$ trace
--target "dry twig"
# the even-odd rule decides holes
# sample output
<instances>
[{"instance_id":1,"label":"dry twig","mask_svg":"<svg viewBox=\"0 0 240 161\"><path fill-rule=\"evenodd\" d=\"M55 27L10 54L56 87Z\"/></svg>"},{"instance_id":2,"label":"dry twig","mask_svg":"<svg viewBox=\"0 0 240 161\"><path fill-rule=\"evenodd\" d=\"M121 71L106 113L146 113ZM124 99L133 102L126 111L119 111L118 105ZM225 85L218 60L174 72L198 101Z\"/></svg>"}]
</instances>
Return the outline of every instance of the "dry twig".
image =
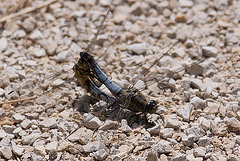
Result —
<instances>
[{"instance_id":1,"label":"dry twig","mask_svg":"<svg viewBox=\"0 0 240 161\"><path fill-rule=\"evenodd\" d=\"M32 12L39 9L47 6L53 3L59 1L57 0L51 0L49 1L48 1L44 3L37 6L29 7L26 8L16 13L13 13L9 15L5 16L1 18L0 19L0 23L4 22L9 19L20 16L27 13Z\"/></svg>"}]
</instances>

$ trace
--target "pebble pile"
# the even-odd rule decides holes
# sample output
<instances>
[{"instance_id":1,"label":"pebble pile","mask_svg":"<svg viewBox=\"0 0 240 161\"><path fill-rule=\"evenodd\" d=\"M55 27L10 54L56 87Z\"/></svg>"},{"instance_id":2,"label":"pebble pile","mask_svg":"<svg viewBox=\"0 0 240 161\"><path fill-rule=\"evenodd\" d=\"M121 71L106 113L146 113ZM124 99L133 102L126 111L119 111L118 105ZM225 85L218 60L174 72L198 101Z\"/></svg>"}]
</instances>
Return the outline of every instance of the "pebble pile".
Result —
<instances>
[{"instance_id":1,"label":"pebble pile","mask_svg":"<svg viewBox=\"0 0 240 161\"><path fill-rule=\"evenodd\" d=\"M0 104L0 160L40 161L45 160L104 160L171 161L240 161L240 20L240 2L236 0L204 0L200 1L184 0L164 0L160 1L152 0L141 1L133 0L102 0L74 1L66 0L56 2L39 9L2 22L0 28L0 102L6 102ZM145 128L143 118L137 120L130 125L125 119L118 121L96 117L83 127L66 139L66 136L88 117L88 113L80 113L75 110L74 103L81 99L86 92L82 87L77 85L72 68L79 58L79 53L85 50L97 31L108 6L111 8L92 54L96 60L110 78L122 87L131 81L142 68L147 68L160 56L171 47L174 42L179 41L168 55L164 56L151 71L172 86L174 90L164 88L164 83L154 83L150 85L142 92L147 98L156 100L159 106L156 114L148 114L147 118L157 123L151 128ZM8 13L8 6L13 6L13 1L2 1L0 9L0 14ZM33 0L24 4L20 10L30 6L39 6L45 1L39 0ZM177 77L166 74L169 70L173 71L183 66ZM32 99L10 103L6 101L26 99ZM202 63L193 63L202 59ZM120 37L113 43L116 37Z\"/></svg>"}]
</instances>

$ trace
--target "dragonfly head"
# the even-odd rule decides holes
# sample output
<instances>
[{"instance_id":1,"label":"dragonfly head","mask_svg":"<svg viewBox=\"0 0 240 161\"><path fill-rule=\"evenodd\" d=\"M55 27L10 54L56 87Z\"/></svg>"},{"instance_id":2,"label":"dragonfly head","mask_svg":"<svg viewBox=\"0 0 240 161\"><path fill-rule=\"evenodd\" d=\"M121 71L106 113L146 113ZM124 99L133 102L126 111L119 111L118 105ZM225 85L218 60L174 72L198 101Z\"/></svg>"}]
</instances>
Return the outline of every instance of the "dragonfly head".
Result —
<instances>
[{"instance_id":1,"label":"dragonfly head","mask_svg":"<svg viewBox=\"0 0 240 161\"><path fill-rule=\"evenodd\" d=\"M145 112L150 113L155 113L157 109L158 105L157 107L157 104L155 100L152 100L146 104L145 107Z\"/></svg>"}]
</instances>

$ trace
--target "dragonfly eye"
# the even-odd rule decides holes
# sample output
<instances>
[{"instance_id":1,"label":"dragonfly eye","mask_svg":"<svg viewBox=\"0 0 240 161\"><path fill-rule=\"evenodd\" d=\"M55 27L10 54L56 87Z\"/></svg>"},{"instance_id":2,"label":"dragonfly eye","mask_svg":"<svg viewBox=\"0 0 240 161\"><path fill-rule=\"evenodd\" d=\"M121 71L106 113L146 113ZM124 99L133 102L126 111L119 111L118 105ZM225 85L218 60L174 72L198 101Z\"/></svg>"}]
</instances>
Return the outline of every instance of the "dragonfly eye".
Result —
<instances>
[{"instance_id":1,"label":"dragonfly eye","mask_svg":"<svg viewBox=\"0 0 240 161\"><path fill-rule=\"evenodd\" d=\"M152 100L146 104L145 107L146 112L150 113L154 113L157 109L157 104L155 100Z\"/></svg>"}]
</instances>

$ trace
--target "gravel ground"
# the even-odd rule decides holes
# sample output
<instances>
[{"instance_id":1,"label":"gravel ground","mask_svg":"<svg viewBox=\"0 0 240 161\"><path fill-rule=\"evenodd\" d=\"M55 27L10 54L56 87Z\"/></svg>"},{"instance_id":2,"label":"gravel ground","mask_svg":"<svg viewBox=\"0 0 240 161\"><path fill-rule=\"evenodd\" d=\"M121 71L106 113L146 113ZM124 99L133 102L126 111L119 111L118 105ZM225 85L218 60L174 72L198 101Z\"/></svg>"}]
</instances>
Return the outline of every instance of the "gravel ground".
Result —
<instances>
[{"instance_id":1,"label":"gravel ground","mask_svg":"<svg viewBox=\"0 0 240 161\"><path fill-rule=\"evenodd\" d=\"M0 154L1 160L103 160L124 160L153 161L157 160L188 161L235 161L240 160L240 61L240 1L234 0L195 1L185 0L156 1L152 0L141 1L131 0L124 1L114 0L63 1L61 0L25 14L20 14L6 21L1 19L0 29L0 100L1 104L0 115ZM147 98L156 100L159 106L156 114L148 114L147 118L157 123L154 127L148 128L144 125L144 119L140 117L131 124L124 119L119 122L101 117L96 117L67 139L65 137L86 119L87 114L77 112L74 107L74 102L78 102L87 93L82 87L77 85L71 69L78 59L80 52L85 50L97 31L103 17L106 13L107 5L111 8L92 54L102 68L113 81L122 86L131 81L137 74L140 69L148 67L178 40L180 41L168 55L164 56L152 70L158 79L169 70L175 70L181 67L185 67L175 76L165 75L164 80L166 84L155 82L142 92ZM42 5L44 1L38 0L25 1L19 0L16 7L16 1L1 1L0 6L1 17L10 15L15 12L24 10L28 7ZM165 84L175 87L174 90L162 89ZM202 59L202 63L193 63ZM117 43L112 43L118 37ZM8 100L18 100L12 103Z\"/></svg>"}]
</instances>

